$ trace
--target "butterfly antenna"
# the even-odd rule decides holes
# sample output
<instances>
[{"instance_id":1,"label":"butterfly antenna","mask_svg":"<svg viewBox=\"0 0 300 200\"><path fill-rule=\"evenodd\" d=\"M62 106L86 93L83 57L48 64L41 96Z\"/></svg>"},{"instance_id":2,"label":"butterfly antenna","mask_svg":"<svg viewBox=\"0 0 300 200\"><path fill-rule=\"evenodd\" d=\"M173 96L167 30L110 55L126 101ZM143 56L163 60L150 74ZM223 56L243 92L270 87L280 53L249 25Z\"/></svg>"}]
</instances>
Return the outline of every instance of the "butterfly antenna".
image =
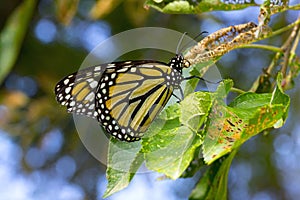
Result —
<instances>
[{"instance_id":1,"label":"butterfly antenna","mask_svg":"<svg viewBox=\"0 0 300 200\"><path fill-rule=\"evenodd\" d=\"M203 31L201 32L197 35L195 36L194 40L198 39L201 35L209 33L207 31Z\"/></svg>"},{"instance_id":2,"label":"butterfly antenna","mask_svg":"<svg viewBox=\"0 0 300 200\"><path fill-rule=\"evenodd\" d=\"M176 54L180 53L179 52L179 48L182 42L185 35L187 35L187 32L184 32L180 39L176 49Z\"/></svg>"},{"instance_id":3,"label":"butterfly antenna","mask_svg":"<svg viewBox=\"0 0 300 200\"><path fill-rule=\"evenodd\" d=\"M206 31L202 31L204 32L201 32L197 35L194 37L192 41L190 41L181 48L181 50L186 48L188 46L193 42L198 39L201 35L209 33ZM179 53L177 52L176 52L177 54ZM177 50L178 52L178 49Z\"/></svg>"}]
</instances>

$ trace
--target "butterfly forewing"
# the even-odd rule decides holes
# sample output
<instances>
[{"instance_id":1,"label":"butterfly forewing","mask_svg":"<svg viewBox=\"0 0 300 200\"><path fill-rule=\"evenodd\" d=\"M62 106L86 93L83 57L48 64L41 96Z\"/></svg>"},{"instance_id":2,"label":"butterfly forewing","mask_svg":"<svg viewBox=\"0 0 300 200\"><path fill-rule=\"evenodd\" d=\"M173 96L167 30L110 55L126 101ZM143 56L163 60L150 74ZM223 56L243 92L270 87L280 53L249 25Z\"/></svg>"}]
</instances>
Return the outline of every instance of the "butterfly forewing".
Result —
<instances>
[{"instance_id":1,"label":"butterfly forewing","mask_svg":"<svg viewBox=\"0 0 300 200\"><path fill-rule=\"evenodd\" d=\"M96 118L95 105L95 100L96 88L105 68L104 66L96 66L94 67L90 67L79 71L74 73L67 76L57 83L55 88L56 100L62 105L67 107L68 112L72 112L78 114L85 115L89 117Z\"/></svg>"}]
</instances>

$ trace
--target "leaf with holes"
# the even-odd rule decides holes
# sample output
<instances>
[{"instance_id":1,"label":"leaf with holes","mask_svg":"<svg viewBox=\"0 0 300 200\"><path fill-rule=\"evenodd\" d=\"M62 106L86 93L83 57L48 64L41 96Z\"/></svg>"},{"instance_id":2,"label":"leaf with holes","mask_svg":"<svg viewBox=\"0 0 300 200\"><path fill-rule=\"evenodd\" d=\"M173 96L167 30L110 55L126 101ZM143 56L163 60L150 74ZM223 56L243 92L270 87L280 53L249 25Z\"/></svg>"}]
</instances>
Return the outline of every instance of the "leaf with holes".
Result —
<instances>
[{"instance_id":1,"label":"leaf with holes","mask_svg":"<svg viewBox=\"0 0 300 200\"><path fill-rule=\"evenodd\" d=\"M221 98L217 98L212 107L212 111L210 114L210 120L207 126L207 133L203 145L204 161L209 164L236 148L253 136L266 129L271 127L278 128L282 126L287 117L287 113L289 106L289 97L283 93L281 86L281 76L279 73L277 80L277 86L272 93L263 94L245 93L239 96L228 106L224 102Z\"/></svg>"}]
</instances>

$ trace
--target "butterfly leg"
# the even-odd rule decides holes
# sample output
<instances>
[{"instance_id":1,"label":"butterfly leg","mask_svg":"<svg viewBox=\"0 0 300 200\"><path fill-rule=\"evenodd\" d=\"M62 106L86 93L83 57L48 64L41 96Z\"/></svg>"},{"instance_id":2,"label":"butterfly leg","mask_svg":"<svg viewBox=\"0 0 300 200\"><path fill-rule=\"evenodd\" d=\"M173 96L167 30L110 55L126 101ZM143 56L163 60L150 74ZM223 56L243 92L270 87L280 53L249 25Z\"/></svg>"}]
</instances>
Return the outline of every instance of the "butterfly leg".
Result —
<instances>
[{"instance_id":1,"label":"butterfly leg","mask_svg":"<svg viewBox=\"0 0 300 200\"><path fill-rule=\"evenodd\" d=\"M173 93L172 94L174 97L178 99L177 103L181 103L179 102L184 98L184 94L183 93L182 88L179 88L181 97L180 99L178 96Z\"/></svg>"},{"instance_id":2,"label":"butterfly leg","mask_svg":"<svg viewBox=\"0 0 300 200\"><path fill-rule=\"evenodd\" d=\"M182 100L184 97L184 93L181 87L179 87L180 92Z\"/></svg>"},{"instance_id":3,"label":"butterfly leg","mask_svg":"<svg viewBox=\"0 0 300 200\"><path fill-rule=\"evenodd\" d=\"M193 75L195 76L185 77L184 80L188 80L191 79L196 78L205 82L213 84L217 84L223 81L221 80L217 82L214 82L206 80L198 76Z\"/></svg>"}]
</instances>

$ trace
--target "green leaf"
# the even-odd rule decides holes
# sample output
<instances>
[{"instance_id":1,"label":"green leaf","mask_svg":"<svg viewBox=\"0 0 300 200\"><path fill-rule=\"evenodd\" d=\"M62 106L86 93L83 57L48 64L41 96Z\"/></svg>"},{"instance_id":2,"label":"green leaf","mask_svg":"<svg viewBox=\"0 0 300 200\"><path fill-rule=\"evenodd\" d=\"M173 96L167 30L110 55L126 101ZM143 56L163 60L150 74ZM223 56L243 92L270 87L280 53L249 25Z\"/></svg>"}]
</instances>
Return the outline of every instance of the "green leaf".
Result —
<instances>
[{"instance_id":1,"label":"green leaf","mask_svg":"<svg viewBox=\"0 0 300 200\"><path fill-rule=\"evenodd\" d=\"M287 117L288 113L288 111L287 113L290 103L290 99L288 95L284 93L284 92L281 85L282 85L283 80L282 79L282 75L280 72L277 76L277 86L274 90L272 94L271 103L272 104L277 104L281 105L281 104L285 105L286 111L284 115L283 116L283 121L285 121Z\"/></svg>"},{"instance_id":2,"label":"green leaf","mask_svg":"<svg viewBox=\"0 0 300 200\"><path fill-rule=\"evenodd\" d=\"M209 93L198 92L190 95L183 100L180 104L180 108L178 105L173 105L169 107L161 114L159 118L154 121L148 132L143 139L142 148L145 155L146 166L150 169L164 174L173 179L179 178L189 165L193 158L196 150L203 142L203 137L199 134L197 134L199 129L203 125L207 118L211 103L211 98Z\"/></svg>"},{"instance_id":3,"label":"green leaf","mask_svg":"<svg viewBox=\"0 0 300 200\"><path fill-rule=\"evenodd\" d=\"M25 0L11 15L8 19L3 30L2 31L0 37L0 84L10 71L15 63L19 53L26 31L29 26L29 23L31 18L37 1L35 0Z\"/></svg>"},{"instance_id":4,"label":"green leaf","mask_svg":"<svg viewBox=\"0 0 300 200\"><path fill-rule=\"evenodd\" d=\"M172 120L178 118L180 115L180 108L179 104L174 104L170 106L169 106L161 113L159 117L160 117L160 119L168 120Z\"/></svg>"},{"instance_id":5,"label":"green leaf","mask_svg":"<svg viewBox=\"0 0 300 200\"><path fill-rule=\"evenodd\" d=\"M180 104L181 109L180 122L187 127L188 127L194 132L198 132L198 131L204 124L205 123L209 113L212 103L211 93L207 92L198 92L188 95Z\"/></svg>"},{"instance_id":6,"label":"green leaf","mask_svg":"<svg viewBox=\"0 0 300 200\"><path fill-rule=\"evenodd\" d=\"M212 111L209 116L210 120L207 126L207 134L204 140L203 147L204 161L209 164L236 148L255 135L264 130L272 127L277 128L283 125L284 121L286 120L289 106L289 97L283 93L281 86L281 75L278 75L277 82L277 86L272 93L260 94L250 93L245 93L239 96L228 106L224 102L221 98L217 98L212 107Z\"/></svg>"},{"instance_id":7,"label":"green leaf","mask_svg":"<svg viewBox=\"0 0 300 200\"><path fill-rule=\"evenodd\" d=\"M215 0L199 0L195 1L177 0L147 0L145 4L145 5L150 6L164 13L181 14L195 14L204 12L208 12L218 10L235 10L242 9L246 8L250 6L258 6L256 5L254 0L252 0L248 3L249 2L239 3L230 3L230 1L226 2L227 1Z\"/></svg>"},{"instance_id":8,"label":"green leaf","mask_svg":"<svg viewBox=\"0 0 300 200\"><path fill-rule=\"evenodd\" d=\"M151 126L142 143L142 148L145 155L146 166L150 169L164 174L173 179L180 177L190 165L192 160L195 159L195 153L198 148L203 142L203 133L205 130L206 121L211 108L213 98L224 98L233 84L231 80L224 80L217 89L217 95L211 95L211 93L205 92L197 92L189 95L181 102L179 108L176 104L167 108Z\"/></svg>"},{"instance_id":9,"label":"green leaf","mask_svg":"<svg viewBox=\"0 0 300 200\"><path fill-rule=\"evenodd\" d=\"M285 81L283 85L285 90L287 90L293 88L294 88L296 79L299 75L300 71L300 58L295 53L291 53L291 57L293 57L289 60L293 60L291 62L291 64L289 64L290 69L288 73L285 77ZM300 8L300 3L299 6Z\"/></svg>"},{"instance_id":10,"label":"green leaf","mask_svg":"<svg viewBox=\"0 0 300 200\"><path fill-rule=\"evenodd\" d=\"M192 160L187 168L182 174L180 178L184 178L193 177L205 164L203 160L202 151L201 146L199 146L195 151L194 153L193 160Z\"/></svg>"},{"instance_id":11,"label":"green leaf","mask_svg":"<svg viewBox=\"0 0 300 200\"><path fill-rule=\"evenodd\" d=\"M153 137L160 137L155 135L163 129L172 129L180 126L179 119L179 117L181 113L179 104L174 104L169 106L160 113L158 118L155 119L150 126L148 130L145 134L143 138L143 139Z\"/></svg>"},{"instance_id":12,"label":"green leaf","mask_svg":"<svg viewBox=\"0 0 300 200\"><path fill-rule=\"evenodd\" d=\"M270 102L271 98L271 94L269 93L258 94L250 92L245 93L240 95L230 103L230 106L233 107L243 109L248 109L258 107L265 105Z\"/></svg>"},{"instance_id":13,"label":"green leaf","mask_svg":"<svg viewBox=\"0 0 300 200\"><path fill-rule=\"evenodd\" d=\"M219 85L216 91L215 90L214 99L220 99L224 100L225 97L226 99L228 92L229 94L229 92L233 85L233 81L230 79L224 79Z\"/></svg>"},{"instance_id":14,"label":"green leaf","mask_svg":"<svg viewBox=\"0 0 300 200\"><path fill-rule=\"evenodd\" d=\"M173 179L177 179L186 169L193 158L194 153L196 148L201 145L203 140L197 135L188 128L184 126L181 126L176 128L170 129L163 129L153 137L143 139L143 151L145 154L145 159L147 168L164 174L169 177Z\"/></svg>"},{"instance_id":15,"label":"green leaf","mask_svg":"<svg viewBox=\"0 0 300 200\"><path fill-rule=\"evenodd\" d=\"M230 155L225 158L220 159L216 162L214 162L202 177L190 195L189 200L220 199L227 199L227 183L229 170L233 159L237 151L238 150L234 150Z\"/></svg>"},{"instance_id":16,"label":"green leaf","mask_svg":"<svg viewBox=\"0 0 300 200\"><path fill-rule=\"evenodd\" d=\"M136 172L144 160L143 155L140 151L141 147L141 143L137 142L129 143L118 141L115 139L111 139L109 145L108 160L108 164L106 174L108 181L108 185L106 190L103 196L105 198L127 187Z\"/></svg>"}]
</instances>

